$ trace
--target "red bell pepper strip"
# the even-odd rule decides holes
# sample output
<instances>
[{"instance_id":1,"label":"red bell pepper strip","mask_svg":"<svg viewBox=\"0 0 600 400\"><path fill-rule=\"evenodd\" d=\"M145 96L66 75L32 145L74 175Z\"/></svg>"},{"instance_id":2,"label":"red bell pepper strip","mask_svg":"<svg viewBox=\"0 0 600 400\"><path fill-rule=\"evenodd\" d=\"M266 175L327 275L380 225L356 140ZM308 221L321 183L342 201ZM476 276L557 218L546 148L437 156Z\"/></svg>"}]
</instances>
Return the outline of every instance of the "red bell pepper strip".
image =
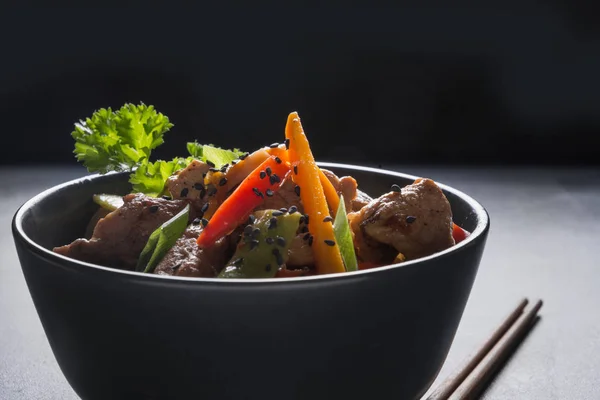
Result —
<instances>
[{"instance_id":1,"label":"red bell pepper strip","mask_svg":"<svg viewBox=\"0 0 600 400\"><path fill-rule=\"evenodd\" d=\"M246 220L254 209L265 200L267 188L274 192L279 189L291 170L289 164L272 155L262 163L243 180L238 187L218 208L197 239L197 244L201 247L207 247L212 245L220 238L229 234L238 226Z\"/></svg>"},{"instance_id":2,"label":"red bell pepper strip","mask_svg":"<svg viewBox=\"0 0 600 400\"><path fill-rule=\"evenodd\" d=\"M453 228L452 235L454 239L456 244L460 243L462 241L467 238L470 234L469 232L463 229L457 225L453 223Z\"/></svg>"}]
</instances>

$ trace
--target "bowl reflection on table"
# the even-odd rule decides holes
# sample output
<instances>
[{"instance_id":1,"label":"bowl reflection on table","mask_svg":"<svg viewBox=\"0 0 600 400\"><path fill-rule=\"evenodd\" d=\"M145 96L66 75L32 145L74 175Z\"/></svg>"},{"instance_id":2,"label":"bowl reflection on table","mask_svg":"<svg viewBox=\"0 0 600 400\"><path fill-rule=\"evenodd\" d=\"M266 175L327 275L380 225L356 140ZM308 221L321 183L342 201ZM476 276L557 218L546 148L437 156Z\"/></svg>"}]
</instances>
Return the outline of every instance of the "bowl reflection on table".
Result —
<instances>
[{"instance_id":1,"label":"bowl reflection on table","mask_svg":"<svg viewBox=\"0 0 600 400\"><path fill-rule=\"evenodd\" d=\"M49 189L22 205L13 221L13 233L21 265L31 295L51 347L61 369L71 386L82 399L175 399L186 398L225 399L415 399L424 393L434 380L447 356L476 275L489 229L489 218L484 208L466 194L440 184L451 204L455 222L473 233L469 238L448 250L414 261L370 270L334 275L264 280L230 280L158 276L118 270L69 259L47 250L81 236L96 207L91 195L102 192L126 194L130 189L125 173L83 178ZM354 175L363 191L375 196L388 191L391 184L409 185L416 177L383 170L328 163L319 163L340 175Z\"/></svg>"}]
</instances>

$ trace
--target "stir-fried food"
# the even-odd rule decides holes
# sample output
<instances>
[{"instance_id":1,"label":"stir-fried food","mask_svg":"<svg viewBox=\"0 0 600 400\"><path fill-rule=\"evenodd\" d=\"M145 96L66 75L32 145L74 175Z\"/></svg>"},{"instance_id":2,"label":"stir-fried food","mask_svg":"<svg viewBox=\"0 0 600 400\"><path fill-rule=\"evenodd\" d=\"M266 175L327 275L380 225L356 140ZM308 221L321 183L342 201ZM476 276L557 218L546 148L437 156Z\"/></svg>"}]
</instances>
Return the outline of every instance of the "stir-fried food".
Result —
<instances>
[{"instance_id":1,"label":"stir-fried food","mask_svg":"<svg viewBox=\"0 0 600 400\"><path fill-rule=\"evenodd\" d=\"M151 106L127 104L117 111L102 108L89 118L76 124L73 134L76 156L92 173L129 172L133 192L124 196L100 193L93 198L100 208L90 222L86 236L53 250L58 253L79 260L115 268L164 275L224 278L280 278L354 271L413 260L447 249L468 236L467 232L453 223L450 204L441 189L431 179L419 179L403 188L393 184L389 192L374 198L360 189L360 182L350 176L339 177L333 172L318 166L297 113L290 113L285 128L285 141L260 148L251 153L192 142L187 144L188 156L150 162L151 151L163 142L164 135L173 126L167 117L159 113Z\"/></svg>"}]
</instances>

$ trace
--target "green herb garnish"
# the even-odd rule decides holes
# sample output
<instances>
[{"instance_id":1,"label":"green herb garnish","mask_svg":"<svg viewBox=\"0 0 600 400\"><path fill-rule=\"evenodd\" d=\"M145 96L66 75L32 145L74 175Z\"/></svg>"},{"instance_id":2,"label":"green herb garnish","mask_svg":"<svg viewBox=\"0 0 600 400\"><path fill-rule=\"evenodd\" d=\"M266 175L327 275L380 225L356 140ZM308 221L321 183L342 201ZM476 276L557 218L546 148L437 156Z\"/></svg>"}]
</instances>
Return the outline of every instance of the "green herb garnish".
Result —
<instances>
[{"instance_id":1,"label":"green herb garnish","mask_svg":"<svg viewBox=\"0 0 600 400\"><path fill-rule=\"evenodd\" d=\"M74 152L78 160L82 162L89 172L106 173L110 171L129 171L148 160L153 149L163 143L163 136L173 125L166 116L155 111L153 106L126 104L114 113L110 108L104 108L97 111L90 117L75 124L75 129L71 135L76 140Z\"/></svg>"},{"instance_id":2,"label":"green herb garnish","mask_svg":"<svg viewBox=\"0 0 600 400\"><path fill-rule=\"evenodd\" d=\"M221 168L224 164L229 164L234 160L236 160L247 153L238 149L228 150L217 147L211 144L207 145L198 144L197 142L189 142L187 145L187 150L191 156L204 162L211 161L215 166L215 168Z\"/></svg>"},{"instance_id":3,"label":"green herb garnish","mask_svg":"<svg viewBox=\"0 0 600 400\"><path fill-rule=\"evenodd\" d=\"M175 158L170 161L159 160L153 163L149 162L141 165L131 174L129 182L132 183L134 192L140 192L150 196L156 197L163 194L166 180L175 172L185 168L190 164L193 159L191 156L187 158Z\"/></svg>"},{"instance_id":4,"label":"green herb garnish","mask_svg":"<svg viewBox=\"0 0 600 400\"><path fill-rule=\"evenodd\" d=\"M151 151L164 142L164 134L174 126L166 116L156 111L153 106L126 104L116 111L109 108L103 108L93 113L92 117L79 121L71 135L75 140L75 154L78 161L82 162L89 172L104 174L113 171L131 171L130 182L133 186L133 191L156 197L163 193L166 179L174 173L187 167L194 158L213 163L218 169L247 153L238 149L230 150L222 149L212 145L202 145L195 142L188 143L187 148L191 157L174 159L170 161L159 160L150 162Z\"/></svg>"}]
</instances>

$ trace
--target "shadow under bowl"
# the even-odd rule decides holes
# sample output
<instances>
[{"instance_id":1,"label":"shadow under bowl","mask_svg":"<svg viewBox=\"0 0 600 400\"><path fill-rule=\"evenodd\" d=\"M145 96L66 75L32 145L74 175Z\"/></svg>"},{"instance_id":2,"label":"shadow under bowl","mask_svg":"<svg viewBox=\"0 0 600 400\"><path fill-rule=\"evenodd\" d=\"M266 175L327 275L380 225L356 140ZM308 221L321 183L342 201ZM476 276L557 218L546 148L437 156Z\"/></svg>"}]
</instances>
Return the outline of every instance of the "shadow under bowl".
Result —
<instances>
[{"instance_id":1,"label":"shadow under bowl","mask_svg":"<svg viewBox=\"0 0 600 400\"><path fill-rule=\"evenodd\" d=\"M423 395L435 379L449 351L475 279L489 229L489 215L477 201L457 190L440 184L451 205L455 222L472 233L468 239L451 248L418 260L371 270L332 275L271 280L233 280L167 277L111 269L63 257L48 250L82 236L86 226L97 206L91 201L93 193L127 193L130 189L125 173L81 178L52 188L27 201L17 212L13 221L13 235L26 282L51 347L61 369L73 389L82 399L333 399L414 399ZM387 192L391 184L409 185L416 177L384 170L330 163L319 163L340 175L354 175L362 190L375 196Z\"/></svg>"}]
</instances>

